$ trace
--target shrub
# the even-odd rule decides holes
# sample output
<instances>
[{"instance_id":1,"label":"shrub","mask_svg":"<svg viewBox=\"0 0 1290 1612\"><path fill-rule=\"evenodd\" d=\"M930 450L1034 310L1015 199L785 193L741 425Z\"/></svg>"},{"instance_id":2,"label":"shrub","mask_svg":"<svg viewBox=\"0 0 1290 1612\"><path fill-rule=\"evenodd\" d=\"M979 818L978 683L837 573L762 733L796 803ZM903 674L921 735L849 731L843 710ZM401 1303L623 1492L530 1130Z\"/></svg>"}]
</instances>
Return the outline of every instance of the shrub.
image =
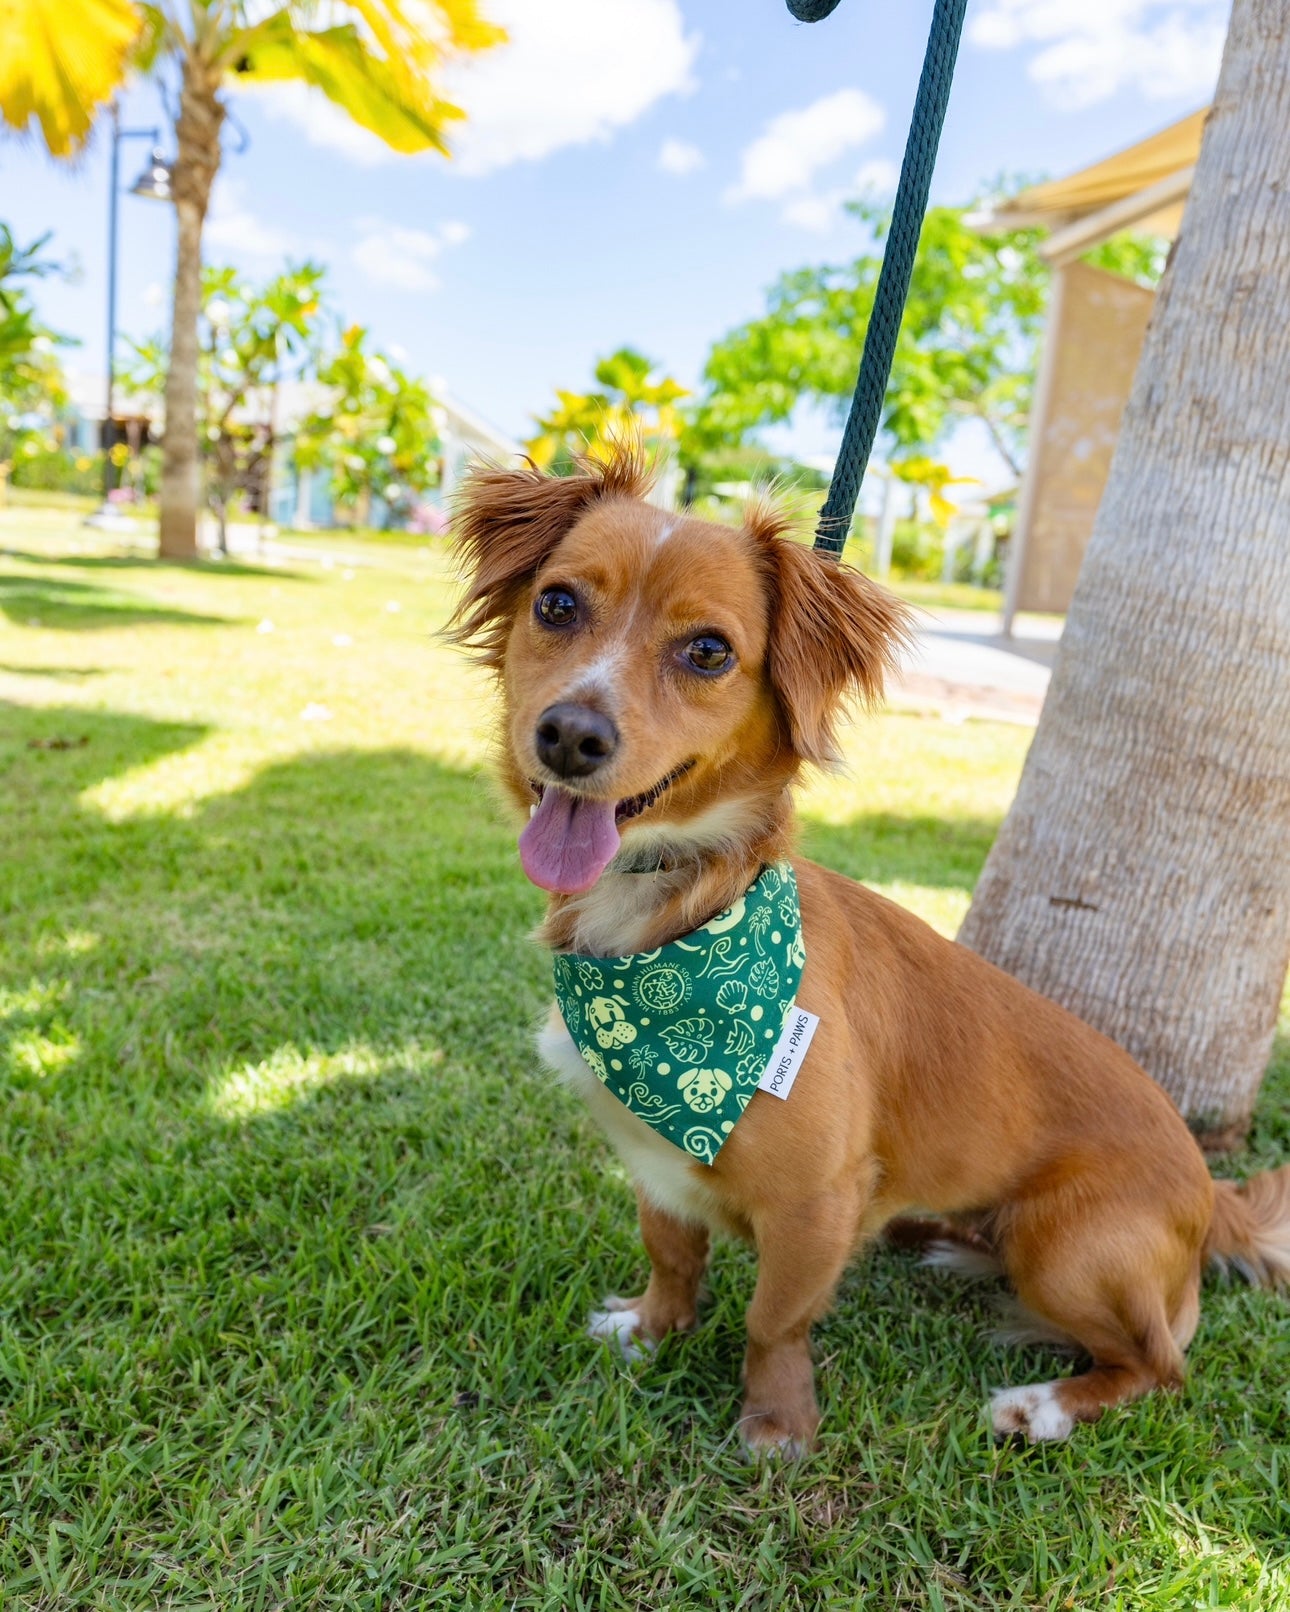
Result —
<instances>
[{"instance_id":1,"label":"shrub","mask_svg":"<svg viewBox=\"0 0 1290 1612\"><path fill-rule=\"evenodd\" d=\"M31 442L24 447L35 448L34 452L20 451L15 455L11 476L12 486L38 491L70 493L93 496L101 491L103 483L103 453L77 454L64 448L46 448Z\"/></svg>"}]
</instances>

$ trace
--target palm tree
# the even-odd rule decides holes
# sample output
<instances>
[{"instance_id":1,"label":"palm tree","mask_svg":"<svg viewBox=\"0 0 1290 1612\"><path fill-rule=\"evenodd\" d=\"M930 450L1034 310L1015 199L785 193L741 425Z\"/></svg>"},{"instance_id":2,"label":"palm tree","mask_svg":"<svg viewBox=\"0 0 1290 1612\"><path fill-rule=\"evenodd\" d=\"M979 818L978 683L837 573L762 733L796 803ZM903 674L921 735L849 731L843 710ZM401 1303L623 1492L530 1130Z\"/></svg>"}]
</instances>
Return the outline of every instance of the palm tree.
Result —
<instances>
[{"instance_id":1,"label":"palm tree","mask_svg":"<svg viewBox=\"0 0 1290 1612\"><path fill-rule=\"evenodd\" d=\"M505 36L481 17L476 0L287 0L271 8L247 0L6 0L6 41L0 56L0 114L15 128L38 122L45 144L55 157L75 153L131 68L147 71L172 62L180 81L172 187L178 230L161 492L160 553L173 559L195 557L199 459L196 435L198 326L201 292L201 239L212 185L219 168L227 84L299 81L319 90L357 122L400 153L432 149L448 154L445 130L462 112L439 96L434 81L446 57L489 47Z\"/></svg>"},{"instance_id":2,"label":"palm tree","mask_svg":"<svg viewBox=\"0 0 1290 1612\"><path fill-rule=\"evenodd\" d=\"M1199 1134L1217 1148L1244 1136L1273 1039L1290 950L1290 445L1285 418L1290 386L1290 187L1290 36L1284 0L1235 0L1219 83L1180 236L1146 339L1112 467L1066 626L1059 663L1017 795L985 868L959 939L1122 1042L1163 1085Z\"/></svg>"}]
</instances>

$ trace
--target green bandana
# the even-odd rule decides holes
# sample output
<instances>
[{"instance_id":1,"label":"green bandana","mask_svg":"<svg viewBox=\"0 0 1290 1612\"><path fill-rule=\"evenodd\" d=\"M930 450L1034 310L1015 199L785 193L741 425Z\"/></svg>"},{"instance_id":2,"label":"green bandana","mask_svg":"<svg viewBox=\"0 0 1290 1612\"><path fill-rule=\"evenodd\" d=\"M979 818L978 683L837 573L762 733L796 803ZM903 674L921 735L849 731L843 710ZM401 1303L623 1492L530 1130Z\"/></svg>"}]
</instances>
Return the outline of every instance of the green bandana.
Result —
<instances>
[{"instance_id":1,"label":"green bandana","mask_svg":"<svg viewBox=\"0 0 1290 1612\"><path fill-rule=\"evenodd\" d=\"M777 1053L805 962L797 884L787 862L767 867L737 903L688 935L651 952L607 959L564 954L554 956L555 995L566 1026L587 1064L619 1101L661 1135L697 1159L711 1165Z\"/></svg>"}]
</instances>

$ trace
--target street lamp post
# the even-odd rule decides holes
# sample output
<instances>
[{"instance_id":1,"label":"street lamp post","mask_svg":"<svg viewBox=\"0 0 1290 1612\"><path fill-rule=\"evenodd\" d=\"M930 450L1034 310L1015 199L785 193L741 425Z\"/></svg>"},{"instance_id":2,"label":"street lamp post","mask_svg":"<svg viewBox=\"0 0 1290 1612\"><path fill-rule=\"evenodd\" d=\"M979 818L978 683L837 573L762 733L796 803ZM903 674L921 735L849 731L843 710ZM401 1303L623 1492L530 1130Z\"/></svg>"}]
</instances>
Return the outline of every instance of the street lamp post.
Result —
<instances>
[{"instance_id":1,"label":"street lamp post","mask_svg":"<svg viewBox=\"0 0 1290 1612\"><path fill-rule=\"evenodd\" d=\"M104 461L103 504L91 521L106 523L112 514L109 498L112 487L111 441L114 400L116 319L118 208L120 145L126 139L149 139L152 143L152 154L148 164L129 192L147 199L171 201L171 170L159 147L160 130L156 127L143 129L122 129L115 100L111 108L111 146L109 188L107 270L107 313L106 392L103 434Z\"/></svg>"}]
</instances>

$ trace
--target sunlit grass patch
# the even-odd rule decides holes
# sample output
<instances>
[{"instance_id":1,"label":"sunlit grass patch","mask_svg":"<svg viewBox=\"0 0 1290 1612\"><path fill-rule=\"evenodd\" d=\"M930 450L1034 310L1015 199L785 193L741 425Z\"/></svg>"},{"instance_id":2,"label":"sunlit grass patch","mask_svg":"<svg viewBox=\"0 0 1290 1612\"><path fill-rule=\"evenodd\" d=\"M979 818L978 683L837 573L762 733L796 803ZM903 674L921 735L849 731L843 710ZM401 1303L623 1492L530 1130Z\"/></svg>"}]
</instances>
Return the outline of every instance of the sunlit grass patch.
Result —
<instances>
[{"instance_id":1,"label":"sunlit grass patch","mask_svg":"<svg viewBox=\"0 0 1290 1612\"><path fill-rule=\"evenodd\" d=\"M249 744L236 732L216 732L191 748L166 755L99 781L81 793L80 804L99 813L109 822L160 815L190 815L203 800L246 788L272 755L267 755L263 741ZM291 747L283 746L284 755L295 753Z\"/></svg>"},{"instance_id":2,"label":"sunlit grass patch","mask_svg":"<svg viewBox=\"0 0 1290 1612\"><path fill-rule=\"evenodd\" d=\"M22 1030L13 1035L4 1049L4 1057L10 1077L14 1079L41 1079L59 1072L75 1058L80 1048L79 1040L75 1036L65 1033L55 1036L46 1035L34 1030Z\"/></svg>"},{"instance_id":3,"label":"sunlit grass patch","mask_svg":"<svg viewBox=\"0 0 1290 1612\"><path fill-rule=\"evenodd\" d=\"M222 1119L239 1119L278 1111L341 1079L371 1079L389 1068L390 1059L367 1046L352 1046L331 1054L315 1051L304 1052L292 1045L276 1048L268 1058L229 1071L214 1082L207 1097L211 1112Z\"/></svg>"}]
</instances>

